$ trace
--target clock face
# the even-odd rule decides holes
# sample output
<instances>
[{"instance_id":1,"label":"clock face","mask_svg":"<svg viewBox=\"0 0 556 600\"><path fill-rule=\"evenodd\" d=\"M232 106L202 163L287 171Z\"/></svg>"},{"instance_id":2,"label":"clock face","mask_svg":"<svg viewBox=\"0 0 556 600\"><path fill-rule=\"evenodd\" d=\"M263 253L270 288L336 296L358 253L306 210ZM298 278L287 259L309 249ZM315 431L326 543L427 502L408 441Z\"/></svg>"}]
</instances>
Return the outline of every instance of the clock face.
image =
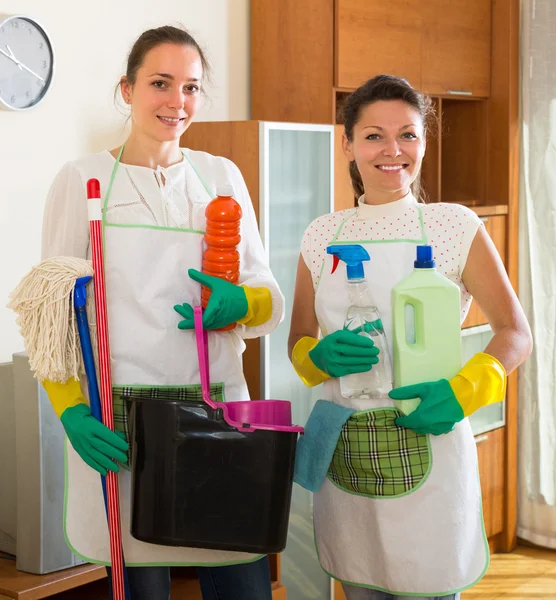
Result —
<instances>
[{"instance_id":1,"label":"clock face","mask_svg":"<svg viewBox=\"0 0 556 600\"><path fill-rule=\"evenodd\" d=\"M51 44L44 30L34 20L21 16L12 16L0 21L0 107L15 110L21 110L35 106L41 101L49 88L52 80L54 69L54 56Z\"/></svg>"}]
</instances>

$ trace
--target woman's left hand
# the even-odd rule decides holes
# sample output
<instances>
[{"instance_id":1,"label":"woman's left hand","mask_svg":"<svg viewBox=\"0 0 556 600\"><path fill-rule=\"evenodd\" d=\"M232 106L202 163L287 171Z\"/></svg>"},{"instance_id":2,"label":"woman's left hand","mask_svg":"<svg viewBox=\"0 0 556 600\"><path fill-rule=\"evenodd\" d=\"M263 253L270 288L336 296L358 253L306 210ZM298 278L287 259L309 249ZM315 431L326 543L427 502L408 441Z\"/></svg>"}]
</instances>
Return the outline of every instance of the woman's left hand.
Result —
<instances>
[{"instance_id":1,"label":"woman's left hand","mask_svg":"<svg viewBox=\"0 0 556 600\"><path fill-rule=\"evenodd\" d=\"M406 386L394 389L389 394L390 398L403 401L419 397L422 403L410 414L396 419L396 424L413 430L418 433L440 435L453 430L456 423L470 415L483 406L503 400L505 396L507 377L504 367L496 358L486 353L481 352L472 357L455 377L450 380L442 379L438 381Z\"/></svg>"},{"instance_id":2,"label":"woman's left hand","mask_svg":"<svg viewBox=\"0 0 556 600\"><path fill-rule=\"evenodd\" d=\"M223 279L205 274L193 269L189 269L188 273L191 279L207 287L211 290L210 298L207 306L203 313L203 329L208 330L217 330L239 321L247 315L249 308L247 296L243 287L231 283ZM193 309L187 302L181 305L175 305L173 309L185 319L178 323L178 328L186 330L195 329Z\"/></svg>"}]
</instances>

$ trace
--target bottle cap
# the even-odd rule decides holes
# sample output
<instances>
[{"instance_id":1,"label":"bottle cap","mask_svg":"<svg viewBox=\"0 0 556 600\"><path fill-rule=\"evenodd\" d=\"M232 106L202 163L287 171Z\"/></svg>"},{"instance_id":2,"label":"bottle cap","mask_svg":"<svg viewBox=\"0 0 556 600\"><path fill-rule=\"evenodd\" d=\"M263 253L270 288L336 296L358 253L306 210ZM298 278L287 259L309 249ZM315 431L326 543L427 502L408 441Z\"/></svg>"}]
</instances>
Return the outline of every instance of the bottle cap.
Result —
<instances>
[{"instance_id":1,"label":"bottle cap","mask_svg":"<svg viewBox=\"0 0 556 600\"><path fill-rule=\"evenodd\" d=\"M217 186L216 191L217 196L224 197L231 197L234 195L234 191L232 186L228 184L222 184Z\"/></svg>"},{"instance_id":2,"label":"bottle cap","mask_svg":"<svg viewBox=\"0 0 556 600\"><path fill-rule=\"evenodd\" d=\"M421 245L417 247L417 257L414 263L414 268L426 269L430 269L435 268L436 264L433 258L433 250L432 246L428 245Z\"/></svg>"}]
</instances>

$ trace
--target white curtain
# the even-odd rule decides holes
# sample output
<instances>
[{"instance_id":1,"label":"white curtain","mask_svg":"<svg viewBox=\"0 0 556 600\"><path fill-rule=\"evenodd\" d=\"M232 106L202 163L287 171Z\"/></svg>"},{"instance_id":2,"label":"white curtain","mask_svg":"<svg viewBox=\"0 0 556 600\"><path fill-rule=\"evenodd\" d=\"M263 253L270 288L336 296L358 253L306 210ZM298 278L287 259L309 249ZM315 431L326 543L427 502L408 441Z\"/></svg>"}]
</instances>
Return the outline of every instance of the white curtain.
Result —
<instances>
[{"instance_id":1,"label":"white curtain","mask_svg":"<svg viewBox=\"0 0 556 600\"><path fill-rule=\"evenodd\" d=\"M519 372L519 437L518 536L541 546L556 548L556 251L556 0L522 0L521 39L521 145L519 238L519 287L520 297L532 328L535 345L533 354Z\"/></svg>"}]
</instances>

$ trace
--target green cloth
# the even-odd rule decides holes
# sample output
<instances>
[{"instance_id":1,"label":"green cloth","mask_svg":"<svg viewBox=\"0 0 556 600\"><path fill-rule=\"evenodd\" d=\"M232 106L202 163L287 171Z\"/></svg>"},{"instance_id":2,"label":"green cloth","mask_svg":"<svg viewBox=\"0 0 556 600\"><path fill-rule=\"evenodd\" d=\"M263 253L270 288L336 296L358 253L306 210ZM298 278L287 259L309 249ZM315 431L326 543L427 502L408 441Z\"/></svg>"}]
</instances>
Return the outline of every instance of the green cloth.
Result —
<instances>
[{"instance_id":1,"label":"green cloth","mask_svg":"<svg viewBox=\"0 0 556 600\"><path fill-rule=\"evenodd\" d=\"M204 274L194 269L188 269L189 278L211 289L211 294L206 308L203 313L203 329L208 330L217 330L236 322L247 315L249 307L247 297L243 288L220 278ZM174 309L184 318L177 326L181 329L194 329L194 317L193 308L187 302L182 305L175 305Z\"/></svg>"},{"instance_id":2,"label":"green cloth","mask_svg":"<svg viewBox=\"0 0 556 600\"><path fill-rule=\"evenodd\" d=\"M345 376L350 374L366 372L372 369L373 364L377 364L379 351L371 339L347 330L339 330L324 337L309 353L309 357L317 368L335 378Z\"/></svg>"},{"instance_id":3,"label":"green cloth","mask_svg":"<svg viewBox=\"0 0 556 600\"><path fill-rule=\"evenodd\" d=\"M107 475L107 470L118 472L119 468L115 461L122 463L127 462L128 445L121 433L112 431L94 417L92 416L89 406L85 404L79 404L65 409L60 418L69 439L75 450L84 461L88 465L103 475Z\"/></svg>"},{"instance_id":4,"label":"green cloth","mask_svg":"<svg viewBox=\"0 0 556 600\"><path fill-rule=\"evenodd\" d=\"M454 429L456 423L464 419L464 414L448 380L442 379L436 382L418 384L396 388L389 393L390 398L397 400L409 400L417 397L421 398L421 403L413 412L406 416L401 416L396 420L396 424L402 427L408 428L418 433L438 435L448 433Z\"/></svg>"},{"instance_id":5,"label":"green cloth","mask_svg":"<svg viewBox=\"0 0 556 600\"><path fill-rule=\"evenodd\" d=\"M401 413L393 408L384 408L354 413L343 426L328 473L329 478L340 487L355 494L373 497L387 497L398 496L409 492L418 486L427 475L431 464L431 454L427 437L396 425L395 420Z\"/></svg>"}]
</instances>

